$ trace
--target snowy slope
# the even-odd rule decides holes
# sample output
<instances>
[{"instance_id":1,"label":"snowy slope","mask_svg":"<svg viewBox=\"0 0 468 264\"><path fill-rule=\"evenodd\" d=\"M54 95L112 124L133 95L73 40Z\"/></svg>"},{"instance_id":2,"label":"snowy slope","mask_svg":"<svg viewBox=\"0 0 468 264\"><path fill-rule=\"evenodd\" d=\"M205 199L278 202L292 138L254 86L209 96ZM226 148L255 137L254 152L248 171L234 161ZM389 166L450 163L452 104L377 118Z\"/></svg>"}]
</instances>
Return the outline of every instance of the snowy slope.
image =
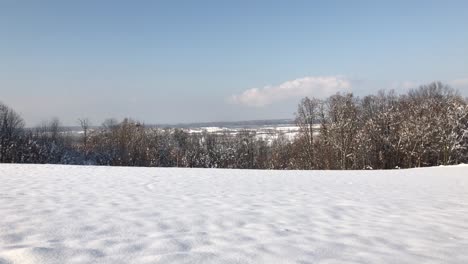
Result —
<instances>
[{"instance_id":1,"label":"snowy slope","mask_svg":"<svg viewBox=\"0 0 468 264\"><path fill-rule=\"evenodd\" d=\"M42 165L4 165L0 166L0 263L253 263L468 263L468 166L462 166L390 171L288 171L255 171L237 170L89 167Z\"/></svg>"}]
</instances>

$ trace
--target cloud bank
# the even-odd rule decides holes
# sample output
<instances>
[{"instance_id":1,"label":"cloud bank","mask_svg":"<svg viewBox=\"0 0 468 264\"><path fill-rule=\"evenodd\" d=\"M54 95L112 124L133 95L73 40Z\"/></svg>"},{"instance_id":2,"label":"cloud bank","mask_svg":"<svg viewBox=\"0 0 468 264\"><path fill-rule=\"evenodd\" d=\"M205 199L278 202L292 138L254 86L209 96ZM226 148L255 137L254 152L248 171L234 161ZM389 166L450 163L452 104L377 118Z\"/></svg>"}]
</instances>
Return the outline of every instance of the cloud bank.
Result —
<instances>
[{"instance_id":1,"label":"cloud bank","mask_svg":"<svg viewBox=\"0 0 468 264\"><path fill-rule=\"evenodd\" d=\"M311 97L322 98L335 94L337 92L349 92L353 91L359 95L365 95L375 93L379 87L385 89L392 89L398 92L405 92L411 89L419 87L421 85L430 83L432 81L416 81L412 80L400 81L380 81L374 82L367 80L361 80L351 79L347 77L338 75L339 76L309 76L284 82L278 85L270 85L259 88L251 88L239 94L231 96L228 100L231 103L245 106L256 107L263 107L278 102L294 98L299 98L307 96ZM468 95L468 78L457 79L445 81L445 83L457 89L464 95Z\"/></svg>"},{"instance_id":2,"label":"cloud bank","mask_svg":"<svg viewBox=\"0 0 468 264\"><path fill-rule=\"evenodd\" d=\"M256 107L260 107L288 99L307 96L314 97L325 97L333 94L339 91L348 91L352 86L351 80L342 76L310 76L284 82L274 86L270 85L259 88L253 88L245 91L238 95L233 95L228 99L232 103Z\"/></svg>"}]
</instances>

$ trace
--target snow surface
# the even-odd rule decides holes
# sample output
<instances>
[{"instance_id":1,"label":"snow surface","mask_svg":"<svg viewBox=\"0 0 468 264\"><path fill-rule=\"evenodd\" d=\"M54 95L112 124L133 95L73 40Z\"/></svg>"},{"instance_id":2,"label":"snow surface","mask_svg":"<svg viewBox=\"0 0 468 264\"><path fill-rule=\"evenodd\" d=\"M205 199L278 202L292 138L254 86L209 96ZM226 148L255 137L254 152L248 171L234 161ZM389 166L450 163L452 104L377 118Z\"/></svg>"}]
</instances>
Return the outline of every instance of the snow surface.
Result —
<instances>
[{"instance_id":1,"label":"snow surface","mask_svg":"<svg viewBox=\"0 0 468 264\"><path fill-rule=\"evenodd\" d=\"M223 134L225 133L232 136L239 134L239 132L243 131L256 132L255 136L257 139L261 139L271 143L275 139L282 135L291 140L295 138L299 134L300 127L296 126L291 126L279 125L277 126L261 126L253 128L231 127L205 127L193 128L185 129L186 132L192 134L200 134L204 132L215 134ZM319 124L312 126L318 130L313 133L318 136L320 126Z\"/></svg>"},{"instance_id":2,"label":"snow surface","mask_svg":"<svg viewBox=\"0 0 468 264\"><path fill-rule=\"evenodd\" d=\"M0 166L0 263L272 263L468 263L468 166L386 171L273 171L194 169L137 168L44 165L4 165Z\"/></svg>"}]
</instances>

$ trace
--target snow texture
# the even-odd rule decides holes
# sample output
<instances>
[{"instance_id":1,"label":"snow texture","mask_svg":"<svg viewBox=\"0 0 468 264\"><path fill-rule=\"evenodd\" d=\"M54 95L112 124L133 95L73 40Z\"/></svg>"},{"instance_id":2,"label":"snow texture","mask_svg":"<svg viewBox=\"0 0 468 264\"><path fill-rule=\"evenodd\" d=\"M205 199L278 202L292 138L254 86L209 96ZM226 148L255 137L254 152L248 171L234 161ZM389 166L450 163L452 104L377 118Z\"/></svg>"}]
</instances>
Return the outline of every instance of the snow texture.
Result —
<instances>
[{"instance_id":1,"label":"snow texture","mask_svg":"<svg viewBox=\"0 0 468 264\"><path fill-rule=\"evenodd\" d=\"M273 171L194 169L137 168L47 165L4 165L0 166L0 263L113 263L390 263L468 263L468 166L462 166L386 171Z\"/></svg>"}]
</instances>

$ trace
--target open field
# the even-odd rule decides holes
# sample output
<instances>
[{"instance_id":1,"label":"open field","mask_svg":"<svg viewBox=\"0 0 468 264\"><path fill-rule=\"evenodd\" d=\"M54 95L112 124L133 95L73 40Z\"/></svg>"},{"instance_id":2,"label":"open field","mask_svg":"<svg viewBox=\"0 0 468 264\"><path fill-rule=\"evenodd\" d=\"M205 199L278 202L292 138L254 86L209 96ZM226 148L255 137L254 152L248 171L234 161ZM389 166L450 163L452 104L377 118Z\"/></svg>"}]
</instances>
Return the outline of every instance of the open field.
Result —
<instances>
[{"instance_id":1,"label":"open field","mask_svg":"<svg viewBox=\"0 0 468 264\"><path fill-rule=\"evenodd\" d=\"M385 171L274 171L195 169L182 169L0 164L0 263L272 263L468 263L468 166L461 166Z\"/></svg>"}]
</instances>

